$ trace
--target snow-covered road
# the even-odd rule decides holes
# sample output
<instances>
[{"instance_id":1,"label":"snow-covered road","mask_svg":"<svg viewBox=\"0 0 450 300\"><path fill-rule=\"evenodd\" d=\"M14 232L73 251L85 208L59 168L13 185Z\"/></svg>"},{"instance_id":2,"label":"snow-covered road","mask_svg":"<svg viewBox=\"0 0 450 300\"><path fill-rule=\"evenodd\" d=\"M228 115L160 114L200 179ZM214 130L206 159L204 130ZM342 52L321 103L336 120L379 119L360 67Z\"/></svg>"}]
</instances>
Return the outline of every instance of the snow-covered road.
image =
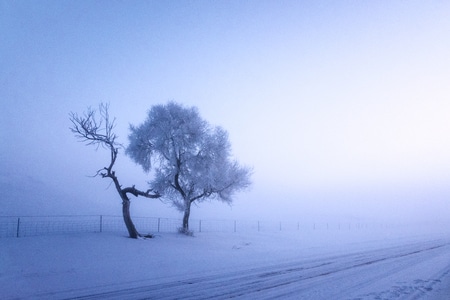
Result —
<instances>
[{"instance_id":1,"label":"snow-covered road","mask_svg":"<svg viewBox=\"0 0 450 300\"><path fill-rule=\"evenodd\" d=\"M251 299L447 299L450 286L450 240L446 235L438 237L421 236L408 238L398 237L386 238L386 232L376 238L372 233L317 232L311 235L273 233L257 235L205 234L192 238L175 235L162 236L156 239L137 241L109 235L84 235L69 237L41 237L1 240L0 246L9 259L2 262L5 267L0 274L0 281L5 299L226 299L230 298Z\"/></svg>"},{"instance_id":2,"label":"snow-covered road","mask_svg":"<svg viewBox=\"0 0 450 300\"><path fill-rule=\"evenodd\" d=\"M180 278L173 281L155 284L146 283L141 286L104 289L95 288L77 291L77 295L52 294L57 298L61 298L92 299L226 299L231 298L256 299L420 299L433 297L432 291L440 286L443 280L448 278L450 270L450 244L441 240L436 240L355 253L308 260L301 260L233 272L217 272L203 276L190 278Z\"/></svg>"}]
</instances>

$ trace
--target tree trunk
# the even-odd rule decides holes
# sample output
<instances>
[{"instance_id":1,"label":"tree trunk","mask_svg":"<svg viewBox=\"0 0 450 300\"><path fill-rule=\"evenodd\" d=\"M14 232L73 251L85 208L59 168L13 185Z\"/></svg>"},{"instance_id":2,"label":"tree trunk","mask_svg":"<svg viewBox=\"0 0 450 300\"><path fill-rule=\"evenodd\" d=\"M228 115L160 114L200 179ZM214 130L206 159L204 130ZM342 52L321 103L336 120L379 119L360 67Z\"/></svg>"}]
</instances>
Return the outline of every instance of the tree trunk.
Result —
<instances>
[{"instance_id":1,"label":"tree trunk","mask_svg":"<svg viewBox=\"0 0 450 300\"><path fill-rule=\"evenodd\" d=\"M185 201L185 209L183 219L183 230L186 234L189 230L189 224L190 208L191 204L190 201Z\"/></svg>"},{"instance_id":2,"label":"tree trunk","mask_svg":"<svg viewBox=\"0 0 450 300\"><path fill-rule=\"evenodd\" d=\"M124 197L122 197L122 205L123 218L130 237L136 239L140 236L132 221L130 214L130 200L128 199L124 199Z\"/></svg>"}]
</instances>

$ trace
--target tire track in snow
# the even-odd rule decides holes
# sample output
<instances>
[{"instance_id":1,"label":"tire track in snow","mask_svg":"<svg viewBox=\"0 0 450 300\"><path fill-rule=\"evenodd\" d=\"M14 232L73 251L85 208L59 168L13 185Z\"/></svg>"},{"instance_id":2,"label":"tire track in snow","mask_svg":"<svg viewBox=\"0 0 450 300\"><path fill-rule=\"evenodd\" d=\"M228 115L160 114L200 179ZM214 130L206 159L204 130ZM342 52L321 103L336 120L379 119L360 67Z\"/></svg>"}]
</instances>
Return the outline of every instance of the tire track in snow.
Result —
<instances>
[{"instance_id":1,"label":"tire track in snow","mask_svg":"<svg viewBox=\"0 0 450 300\"><path fill-rule=\"evenodd\" d=\"M340 299L348 299L348 291L356 291L383 279L391 273L400 272L404 269L418 262L422 263L428 259L448 253L450 247L448 243L426 242L355 253L280 264L234 272L221 273L217 272L211 275L183 279L165 283L151 284L127 288L97 287L99 292L95 292L95 288L68 292L64 295L53 294L51 298L64 299L226 299L232 298L265 299L277 298L308 299L329 299L326 289L331 290L335 299L337 294L341 295ZM377 293L366 293L364 297L351 299L365 299ZM424 288L422 292L428 289Z\"/></svg>"}]
</instances>

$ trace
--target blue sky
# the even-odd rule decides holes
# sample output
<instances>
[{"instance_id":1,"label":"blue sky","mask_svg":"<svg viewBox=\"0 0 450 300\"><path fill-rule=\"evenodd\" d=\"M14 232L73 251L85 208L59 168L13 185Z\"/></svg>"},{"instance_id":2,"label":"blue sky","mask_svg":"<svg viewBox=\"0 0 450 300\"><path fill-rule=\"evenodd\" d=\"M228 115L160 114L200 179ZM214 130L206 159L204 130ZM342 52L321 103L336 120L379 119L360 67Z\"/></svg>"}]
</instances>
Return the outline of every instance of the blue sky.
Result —
<instances>
[{"instance_id":1,"label":"blue sky","mask_svg":"<svg viewBox=\"0 0 450 300\"><path fill-rule=\"evenodd\" d=\"M212 124L222 126L229 132L234 154L239 161L254 168L253 189L237 197L232 208L219 203L207 203L193 209L193 217L230 218L352 218L389 220L446 219L450 192L450 93L447 88L450 71L450 4L446 1L112 1L2 1L0 5L0 97L2 104L0 127L2 139L1 164L2 185L15 187L15 194L6 203L3 214L95 213L105 211L120 214L120 203L106 180L87 178L107 163L107 153L82 146L70 133L68 112L81 112L102 102L110 102L112 115L117 119L117 131L122 143L127 144L128 125L142 122L150 106L172 100L185 104L197 106L202 116ZM116 167L124 184L145 185L146 175L124 155ZM22 187L32 180L38 186L66 196L55 198L53 206L42 200L35 205L32 196L19 196ZM133 202L134 213L154 216L178 214L167 206L138 199Z\"/></svg>"}]
</instances>

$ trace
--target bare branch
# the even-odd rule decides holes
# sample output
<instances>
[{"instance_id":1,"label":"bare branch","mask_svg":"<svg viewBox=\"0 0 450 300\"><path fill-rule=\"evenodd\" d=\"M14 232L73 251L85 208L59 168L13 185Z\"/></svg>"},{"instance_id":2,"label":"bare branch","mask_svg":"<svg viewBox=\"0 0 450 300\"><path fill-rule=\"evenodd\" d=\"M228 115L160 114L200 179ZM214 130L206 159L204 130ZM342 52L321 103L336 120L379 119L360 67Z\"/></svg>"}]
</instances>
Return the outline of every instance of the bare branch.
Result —
<instances>
[{"instance_id":1,"label":"bare branch","mask_svg":"<svg viewBox=\"0 0 450 300\"><path fill-rule=\"evenodd\" d=\"M160 196L160 194L158 192L150 193L153 192L153 189L150 189L145 192L139 190L135 188L134 184L132 187L128 187L121 190L125 193L130 193L134 195L135 197L142 196L148 198L159 198Z\"/></svg>"},{"instance_id":2,"label":"bare branch","mask_svg":"<svg viewBox=\"0 0 450 300\"><path fill-rule=\"evenodd\" d=\"M111 149L111 150L121 148L120 144L116 143L117 135L112 131L115 127L115 119L110 120L108 110L110 105L101 103L99 107L100 116L97 120L96 111L90 108L81 116L76 113L71 112L69 115L70 120L73 125L70 129L80 141L84 142L88 145L95 145L105 147Z\"/></svg>"}]
</instances>

